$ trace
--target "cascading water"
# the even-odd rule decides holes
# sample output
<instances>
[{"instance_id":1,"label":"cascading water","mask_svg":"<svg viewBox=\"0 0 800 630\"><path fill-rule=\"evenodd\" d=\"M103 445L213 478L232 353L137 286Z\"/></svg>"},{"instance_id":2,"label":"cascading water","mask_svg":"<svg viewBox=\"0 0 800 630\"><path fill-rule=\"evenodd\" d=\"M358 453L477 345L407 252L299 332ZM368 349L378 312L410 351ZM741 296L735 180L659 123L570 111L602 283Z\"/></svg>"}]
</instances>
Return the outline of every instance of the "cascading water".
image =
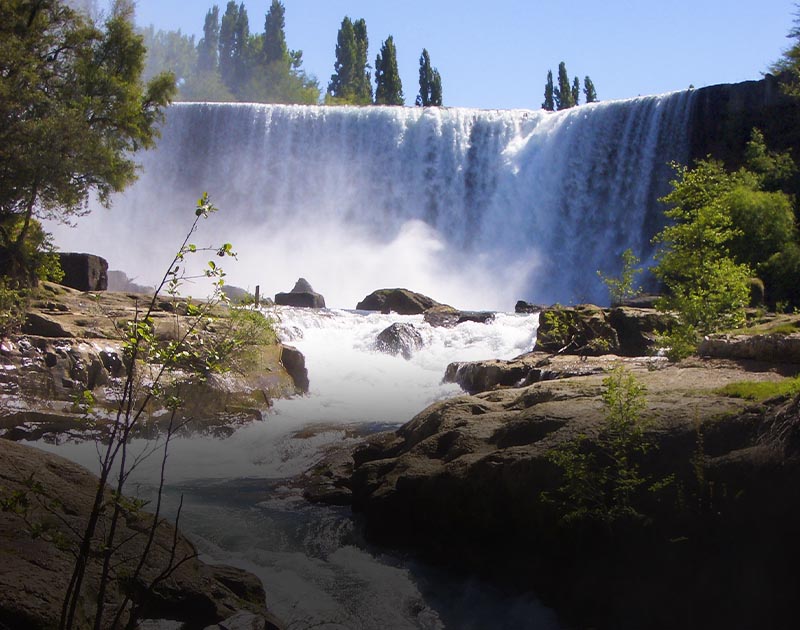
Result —
<instances>
[{"instance_id":1,"label":"cascading water","mask_svg":"<svg viewBox=\"0 0 800 630\"><path fill-rule=\"evenodd\" d=\"M324 107L224 104L180 104L170 107L159 148L143 155L143 172L137 184L115 199L113 211L97 210L80 222L78 230L56 229L57 243L64 249L91 251L107 257L112 268L121 268L140 282L154 282L190 217L195 199L205 190L223 211L214 228L214 241L231 241L240 254L240 265L228 269L231 284L274 292L288 289L299 275L308 278L333 306L352 308L359 299L377 287L406 286L462 308L510 309L518 298L542 303L607 300L595 270L617 271L620 253L629 246L645 260L650 256L649 240L659 225L658 197L666 192L670 161L686 161L691 91L665 95L587 105L560 112L383 107Z\"/></svg>"},{"instance_id":2,"label":"cascading water","mask_svg":"<svg viewBox=\"0 0 800 630\"><path fill-rule=\"evenodd\" d=\"M479 581L451 575L363 544L347 510L309 505L287 480L303 473L331 446L353 443L356 435L382 428L394 428L433 401L459 393L458 387L440 382L449 361L491 357L510 358L533 347L538 315L498 315L492 324L464 323L452 329L430 327L421 317L287 308L270 309L270 314L278 320L279 335L304 351L311 380L310 395L276 402L263 421L240 426L227 438L205 435L182 435L172 440L168 462L167 502L174 511L179 493L185 495L180 527L194 539L206 560L237 564L263 578L271 610L291 628L346 628L350 630L372 630L376 628L467 629L494 628L552 630L558 628L554 615L530 595L509 595ZM415 325L425 343L409 360L375 351L377 333L396 321ZM42 448L67 456L92 469L98 467L95 442L58 440L37 443ZM160 457L144 459L128 481L128 492L138 489L144 497L152 496L160 473ZM130 447L134 453L150 449L152 443L135 439Z\"/></svg>"}]
</instances>

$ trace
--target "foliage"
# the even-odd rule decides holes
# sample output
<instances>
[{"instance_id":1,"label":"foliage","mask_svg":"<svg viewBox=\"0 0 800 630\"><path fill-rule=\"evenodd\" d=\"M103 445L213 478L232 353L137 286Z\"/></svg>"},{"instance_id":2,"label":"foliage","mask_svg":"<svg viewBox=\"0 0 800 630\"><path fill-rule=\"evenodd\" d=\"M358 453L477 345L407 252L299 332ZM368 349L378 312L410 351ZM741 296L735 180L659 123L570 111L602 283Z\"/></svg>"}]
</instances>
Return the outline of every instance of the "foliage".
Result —
<instances>
[{"instance_id":1,"label":"foliage","mask_svg":"<svg viewBox=\"0 0 800 630\"><path fill-rule=\"evenodd\" d=\"M5 338L19 331L25 321L25 313L28 300L28 291L25 289L18 289L10 286L10 279L0 277L0 339Z\"/></svg>"},{"instance_id":2,"label":"foliage","mask_svg":"<svg viewBox=\"0 0 800 630\"><path fill-rule=\"evenodd\" d=\"M375 104L382 105L404 105L404 98L397 63L396 50L393 37L389 36L383 43L375 61L375 77L376 81Z\"/></svg>"},{"instance_id":3,"label":"foliage","mask_svg":"<svg viewBox=\"0 0 800 630\"><path fill-rule=\"evenodd\" d=\"M134 585L140 579L159 524L165 468L170 440L176 427L176 413L182 402L170 389L164 378L172 371L191 365L197 367L199 377L216 358L215 349L193 348L188 341L207 323L211 309L221 297L224 273L214 260L209 261L202 275L213 280L215 292L211 300L187 310L189 324L176 339L162 342L155 333L152 316L162 289L174 296L183 282L189 278L186 271L186 258L198 252L209 249L219 256L234 256L230 243L217 248L199 248L189 242L199 222L216 210L204 194L197 204L192 225L145 311L126 327L126 337L123 347L127 370L115 417L100 455L101 467L92 509L74 552L76 559L63 604L60 629L75 628L77 610L89 605L89 598L95 597L89 608L94 619L94 628L98 630L111 620L110 627L132 627L139 611L141 593L127 592L117 610L106 611L108 590L116 565L121 561L118 555L122 543L115 536L121 519L141 508L142 504L124 497L125 482L140 460L128 452L129 442L151 401L159 397L171 414L163 448L161 476L153 519L143 533L145 539L144 550L127 582ZM147 596L158 582L193 555L176 559L174 542L169 564L144 591ZM88 593L84 584L90 563L99 562L99 585L96 593ZM149 366L150 372L144 380L139 372ZM75 401L90 408L92 399ZM107 484L112 486L109 500Z\"/></svg>"},{"instance_id":4,"label":"foliage","mask_svg":"<svg viewBox=\"0 0 800 630\"><path fill-rule=\"evenodd\" d=\"M591 103L598 101L596 90L591 78L587 75L584 79L584 86L583 90L586 104Z\"/></svg>"},{"instance_id":5,"label":"foliage","mask_svg":"<svg viewBox=\"0 0 800 630\"><path fill-rule=\"evenodd\" d=\"M584 436L548 451L547 458L562 470L562 484L552 497L546 497L557 505L565 521L597 521L610 526L620 518L644 518L636 506L637 493L651 481L641 471L637 459L653 446L645 433L650 423L641 416L646 406L646 390L631 373L618 365L603 381L604 388L602 396L605 409L604 420L596 437L591 439Z\"/></svg>"},{"instance_id":6,"label":"foliage","mask_svg":"<svg viewBox=\"0 0 800 630\"><path fill-rule=\"evenodd\" d=\"M571 91L571 99L574 106L576 106L579 104L580 92L580 81L576 75L573 80Z\"/></svg>"},{"instance_id":7,"label":"foliage","mask_svg":"<svg viewBox=\"0 0 800 630\"><path fill-rule=\"evenodd\" d=\"M797 170L794 160L788 152L779 153L768 150L763 133L760 129L754 128L745 148L744 156L747 169L759 177L759 189L772 192L781 190L788 192L791 180Z\"/></svg>"},{"instance_id":8,"label":"foliage","mask_svg":"<svg viewBox=\"0 0 800 630\"><path fill-rule=\"evenodd\" d=\"M159 75L146 86L141 83L145 51L142 41L124 15L112 15L101 29L57 0L28 1L14 0L0 4L0 162L0 222L0 241L12 273L32 278L31 270L24 270L24 245L34 230L34 216L65 220L84 212L90 192L97 191L100 201L108 205L111 194L126 187L137 177L132 154L139 149L154 146L158 123L175 87L172 75ZM10 236L8 225L18 226L15 237Z\"/></svg>"},{"instance_id":9,"label":"foliage","mask_svg":"<svg viewBox=\"0 0 800 630\"><path fill-rule=\"evenodd\" d=\"M716 393L732 397L745 399L760 402L778 396L792 396L800 393L800 377L788 378L779 381L742 381L731 383L717 390Z\"/></svg>"},{"instance_id":10,"label":"foliage","mask_svg":"<svg viewBox=\"0 0 800 630\"><path fill-rule=\"evenodd\" d=\"M772 65L771 70L773 73L782 75L784 82L783 86L785 91L792 96L800 96L800 8L796 7L794 21L794 25L788 33L787 38L794 40L792 45L784 52L782 58Z\"/></svg>"},{"instance_id":11,"label":"foliage","mask_svg":"<svg viewBox=\"0 0 800 630\"><path fill-rule=\"evenodd\" d=\"M220 31L219 16L219 7L215 5L206 13L203 30L203 36L197 44L197 73L216 72L218 69L219 62L218 55Z\"/></svg>"},{"instance_id":12,"label":"foliage","mask_svg":"<svg viewBox=\"0 0 800 630\"><path fill-rule=\"evenodd\" d=\"M542 109L549 111L555 111L554 91L553 74L551 70L548 70L544 96L544 100L542 104Z\"/></svg>"},{"instance_id":13,"label":"foliage","mask_svg":"<svg viewBox=\"0 0 800 630\"><path fill-rule=\"evenodd\" d=\"M692 338L716 330L739 326L744 320L744 309L749 301L748 278L752 275L749 266L736 262L730 255L729 247L731 240L740 233L734 226L726 200L729 192L753 179L745 170L729 175L718 161L705 160L700 162L692 170L673 164L678 176L672 183L673 190L661 200L671 206L665 213L673 222L656 235L654 241L660 245L653 271L667 289L667 294L659 302L658 309L678 311L681 322L663 341L673 348L672 356L676 358L692 346Z\"/></svg>"},{"instance_id":14,"label":"foliage","mask_svg":"<svg viewBox=\"0 0 800 630\"><path fill-rule=\"evenodd\" d=\"M415 102L417 106L442 106L442 90L441 77L437 69L431 66L430 57L427 49L423 49L419 62L419 83L420 89Z\"/></svg>"},{"instance_id":15,"label":"foliage","mask_svg":"<svg viewBox=\"0 0 800 630\"><path fill-rule=\"evenodd\" d=\"M148 81L164 71L172 72L179 86L183 84L191 75L199 63L198 58L199 45L195 47L194 36L184 35L180 30L174 31L155 30L152 25L140 30L147 53L142 77L143 81Z\"/></svg>"},{"instance_id":16,"label":"foliage","mask_svg":"<svg viewBox=\"0 0 800 630\"><path fill-rule=\"evenodd\" d=\"M601 279L609 292L612 305L619 305L625 300L636 296L640 294L642 290L640 286L635 285L635 277L643 272L643 269L639 268L640 259L633 253L632 249L628 248L622 254L622 269L618 277L611 276L607 276L598 270L598 275Z\"/></svg>"},{"instance_id":17,"label":"foliage","mask_svg":"<svg viewBox=\"0 0 800 630\"><path fill-rule=\"evenodd\" d=\"M554 91L554 99L557 110L569 109L577 104L573 100L573 94L566 68L565 62L561 61L559 65L558 70L558 84Z\"/></svg>"},{"instance_id":18,"label":"foliage","mask_svg":"<svg viewBox=\"0 0 800 630\"><path fill-rule=\"evenodd\" d=\"M368 42L366 24L363 18L354 22L348 17L344 17L337 36L335 71L330 80L328 88L328 95L332 101L337 103L366 105L372 103L372 94L370 74L368 70L367 57Z\"/></svg>"}]
</instances>

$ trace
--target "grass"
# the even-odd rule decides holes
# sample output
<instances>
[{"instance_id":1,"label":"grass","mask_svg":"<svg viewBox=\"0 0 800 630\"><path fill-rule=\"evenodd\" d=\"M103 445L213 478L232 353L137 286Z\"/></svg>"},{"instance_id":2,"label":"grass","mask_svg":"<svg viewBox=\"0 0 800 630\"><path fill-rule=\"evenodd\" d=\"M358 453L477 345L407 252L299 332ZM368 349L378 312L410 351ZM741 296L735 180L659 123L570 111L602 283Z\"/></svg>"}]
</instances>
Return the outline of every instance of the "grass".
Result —
<instances>
[{"instance_id":1,"label":"grass","mask_svg":"<svg viewBox=\"0 0 800 630\"><path fill-rule=\"evenodd\" d=\"M731 383L717 390L716 393L727 396L745 399L760 402L778 396L788 396L800 393L800 377L795 377L777 381L743 381Z\"/></svg>"}]
</instances>

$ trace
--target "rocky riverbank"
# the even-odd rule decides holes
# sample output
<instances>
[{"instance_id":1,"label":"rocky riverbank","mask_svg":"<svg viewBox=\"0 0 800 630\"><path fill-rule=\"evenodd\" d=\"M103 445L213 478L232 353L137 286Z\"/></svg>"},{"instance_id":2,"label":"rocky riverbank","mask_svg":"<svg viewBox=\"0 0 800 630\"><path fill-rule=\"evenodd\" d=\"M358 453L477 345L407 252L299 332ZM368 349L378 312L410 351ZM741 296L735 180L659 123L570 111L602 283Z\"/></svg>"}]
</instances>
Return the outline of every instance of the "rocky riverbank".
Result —
<instances>
[{"instance_id":1,"label":"rocky riverbank","mask_svg":"<svg viewBox=\"0 0 800 630\"><path fill-rule=\"evenodd\" d=\"M150 297L131 293L86 293L44 282L29 306L20 334L3 339L0 349L0 438L0 476L0 626L6 628L56 628L79 539L89 517L98 479L92 474L67 460L12 441L61 438L73 432L102 439L117 407L129 359L122 350L127 326L141 317ZM153 516L130 501L115 538L121 544L115 551L105 610L114 610L129 596L143 618L179 620L189 628L279 628L279 623L266 611L264 588L256 577L236 568L210 566L198 560L193 545L165 521L158 524L148 552L144 553ZM172 371L165 379L169 387L186 401L177 418L187 430L226 436L238 424L259 420L272 399L307 391L308 379L301 353L280 344L271 333L254 335L245 328L241 351L225 373L202 373L192 369ZM182 299L158 299L152 315L154 338L165 341L179 339L193 318L191 307ZM234 325L254 325L251 320L235 321L235 312L216 306L192 340L209 348L230 338ZM75 627L89 627L100 575L100 558L92 558ZM165 406L156 402L149 406L136 435L155 435L163 430ZM138 579L130 580L141 557L146 559ZM138 370L147 380L151 366L142 362ZM259 333L270 332L260 321L255 323ZM105 531L107 516L102 516L98 531Z\"/></svg>"},{"instance_id":2,"label":"rocky riverbank","mask_svg":"<svg viewBox=\"0 0 800 630\"><path fill-rule=\"evenodd\" d=\"M488 361L450 367L450 377L459 372L473 394L435 403L398 430L372 436L350 453L341 453L313 471L307 495L314 500L348 503L362 516L369 539L384 544L411 548L448 565L482 573L512 587L536 592L574 627L621 628L793 628L794 598L800 587L796 564L800 557L796 533L800 524L800 401L790 393L755 402L727 394L723 387L742 382L784 382L800 370L789 350L798 342L793 323L779 320L749 331L748 355L729 358L696 357L674 365L664 359L583 352L588 344L574 343L577 355L534 353L509 362ZM615 497L605 497L607 518L565 518L564 501L566 472L552 454L579 443L582 455L598 452L608 413L605 378L619 364L645 389L643 410L650 450L630 456L644 482L629 497L632 510L615 510ZM614 342L609 311L585 307L569 310L569 317L580 315L586 331L606 330L605 338L592 332L586 341L599 338ZM652 334L652 316L639 312L639 319ZM708 342L710 348L725 342L722 337ZM584 491L597 480L589 476Z\"/></svg>"}]
</instances>

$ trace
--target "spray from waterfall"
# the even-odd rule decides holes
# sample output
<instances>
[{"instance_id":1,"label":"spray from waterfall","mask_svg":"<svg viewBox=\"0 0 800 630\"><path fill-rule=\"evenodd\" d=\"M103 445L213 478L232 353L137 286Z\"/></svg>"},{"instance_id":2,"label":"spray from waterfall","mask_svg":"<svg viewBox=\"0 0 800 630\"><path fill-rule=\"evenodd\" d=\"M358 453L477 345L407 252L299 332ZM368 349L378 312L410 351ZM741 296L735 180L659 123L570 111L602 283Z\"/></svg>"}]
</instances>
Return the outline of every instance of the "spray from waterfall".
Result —
<instances>
[{"instance_id":1,"label":"spray from waterfall","mask_svg":"<svg viewBox=\"0 0 800 630\"><path fill-rule=\"evenodd\" d=\"M79 222L78 229L55 228L57 242L63 250L91 251L107 258L112 269L122 269L141 284L153 283L171 254L200 193L207 190L221 211L198 242L231 242L239 252L240 263L227 267L229 283L251 289L258 284L266 294L289 289L298 276L308 277L331 306L349 308L375 288L405 286L461 308L511 309L518 298L542 303L608 300L595 270L615 271L621 252L630 247L643 259L650 257L650 237L660 226L658 197L666 192L670 160L685 161L688 155L688 120L691 92L588 105L559 112L383 107L322 107L230 104L180 104L170 107L159 148L144 155L140 181L115 199L113 210L97 209Z\"/></svg>"}]
</instances>

